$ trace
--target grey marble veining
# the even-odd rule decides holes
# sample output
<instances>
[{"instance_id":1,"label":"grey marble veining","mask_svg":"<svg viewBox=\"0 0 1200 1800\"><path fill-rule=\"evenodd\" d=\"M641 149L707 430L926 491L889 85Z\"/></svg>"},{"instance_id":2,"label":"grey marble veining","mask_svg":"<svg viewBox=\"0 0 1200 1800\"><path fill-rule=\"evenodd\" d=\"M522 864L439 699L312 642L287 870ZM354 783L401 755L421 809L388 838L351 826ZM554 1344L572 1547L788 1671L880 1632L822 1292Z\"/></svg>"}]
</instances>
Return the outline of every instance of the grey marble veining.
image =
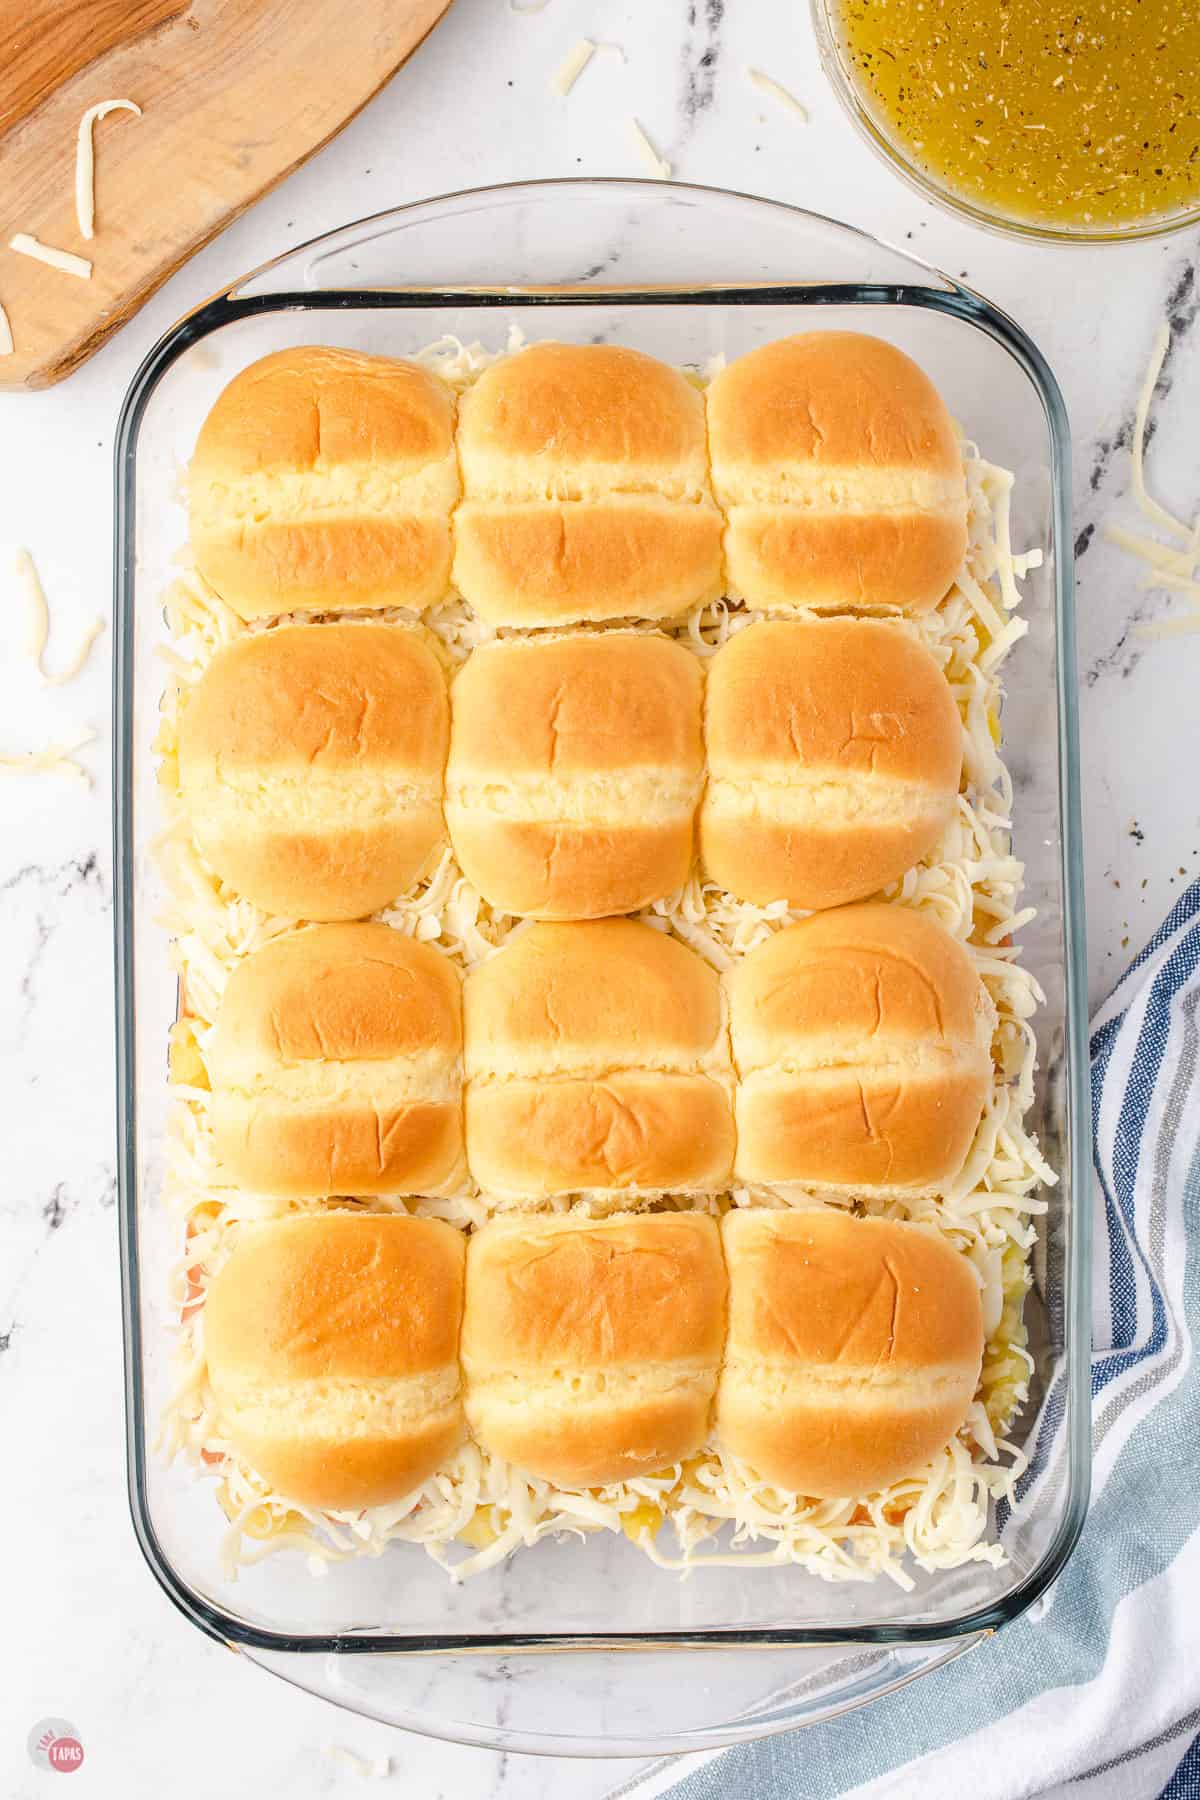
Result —
<instances>
[{"instance_id":1,"label":"grey marble veining","mask_svg":"<svg viewBox=\"0 0 1200 1800\"><path fill-rule=\"evenodd\" d=\"M1182 604L1138 587L1139 568L1103 537L1111 519L1142 530L1129 493L1134 403L1159 322L1170 321L1171 346L1153 409L1148 472L1153 489L1187 518L1200 506L1200 300L1196 234L1111 252L1016 245L945 218L899 186L854 136L822 82L803 7L697 0L656 7L560 0L524 19L499 0L459 0L442 27L392 84L335 143L195 258L98 357L60 389L6 400L0 438L0 540L33 548L51 601L61 653L97 610L109 611L112 435L122 391L144 353L177 315L249 266L352 217L439 191L541 174L639 174L623 121L634 113L683 179L757 191L851 220L959 275L1011 312L1042 345L1063 386L1072 418L1091 985L1098 999L1200 865L1195 784L1200 716L1195 700L1200 640L1147 640L1136 628ZM47 1779L26 1758L25 1733L44 1714L66 1714L80 1729L88 1761L80 1779L95 1796L328 1795L391 1792L459 1800L598 1796L626 1770L501 1757L406 1736L320 1705L202 1638L174 1612L140 1563L124 1499L121 1342L115 1228L107 702L111 641L102 638L80 680L61 690L38 689L22 656L19 620L1 607L0 705L6 748L45 742L83 723L97 727L90 793L50 779L3 778L0 868L0 1092L3 1096L3 1177L0 1181L0 1401L11 1458L0 1496L8 1559L3 1589L9 1654L0 1717L0 1792L17 1800L40 1795ZM549 93L549 75L580 35L622 43L628 59L596 58L567 102ZM748 66L767 69L811 109L807 128L749 85ZM323 1750L337 1744L392 1761L391 1782L374 1785Z\"/></svg>"}]
</instances>

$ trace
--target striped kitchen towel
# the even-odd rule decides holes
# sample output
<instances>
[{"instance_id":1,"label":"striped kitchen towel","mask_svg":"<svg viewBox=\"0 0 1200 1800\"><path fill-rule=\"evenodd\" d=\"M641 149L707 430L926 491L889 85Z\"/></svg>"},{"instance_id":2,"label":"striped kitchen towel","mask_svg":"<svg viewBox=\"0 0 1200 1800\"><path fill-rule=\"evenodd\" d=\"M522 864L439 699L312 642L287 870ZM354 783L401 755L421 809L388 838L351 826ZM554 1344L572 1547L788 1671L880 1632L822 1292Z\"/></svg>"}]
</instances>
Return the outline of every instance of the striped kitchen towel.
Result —
<instances>
[{"instance_id":1,"label":"striped kitchen towel","mask_svg":"<svg viewBox=\"0 0 1200 1800\"><path fill-rule=\"evenodd\" d=\"M1092 1506L1080 1544L1047 1602L951 1666L862 1710L789 1735L713 1754L665 1759L617 1791L620 1795L677 1800L959 1800L1200 1800L1200 1381L1193 1350L1200 1331L1200 894L1199 881L1187 891L1100 1012L1091 1039L1097 1220L1092 1372L1094 1473Z\"/></svg>"}]
</instances>

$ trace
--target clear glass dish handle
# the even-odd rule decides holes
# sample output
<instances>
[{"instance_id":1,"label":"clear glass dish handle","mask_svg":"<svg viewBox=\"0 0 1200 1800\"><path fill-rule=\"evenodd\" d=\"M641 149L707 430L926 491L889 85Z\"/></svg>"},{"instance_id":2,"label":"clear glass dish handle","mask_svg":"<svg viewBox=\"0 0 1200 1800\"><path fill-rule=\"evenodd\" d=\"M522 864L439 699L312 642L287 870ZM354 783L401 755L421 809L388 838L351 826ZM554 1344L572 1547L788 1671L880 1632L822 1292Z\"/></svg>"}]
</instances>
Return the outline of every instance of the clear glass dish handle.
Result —
<instances>
[{"instance_id":1,"label":"clear glass dish handle","mask_svg":"<svg viewBox=\"0 0 1200 1800\"><path fill-rule=\"evenodd\" d=\"M323 1657L246 1649L242 1654L272 1673L351 1712L422 1735L499 1751L565 1757L635 1758L722 1748L822 1722L885 1696L956 1659L991 1633L981 1632L913 1648L877 1649L851 1643L826 1649L666 1646L658 1650L615 1645L607 1650L411 1655L341 1653Z\"/></svg>"},{"instance_id":2,"label":"clear glass dish handle","mask_svg":"<svg viewBox=\"0 0 1200 1800\"><path fill-rule=\"evenodd\" d=\"M248 274L226 293L234 302L292 293L314 302L321 293L511 293L519 290L550 291L557 297L591 291L601 300L625 285L685 290L853 283L964 292L959 283L922 259L849 226L781 203L712 188L656 181L578 180L517 183L440 197L360 220L293 249ZM493 285L481 280L480 220L485 218L489 260L504 277ZM564 205L564 189L576 189L581 205ZM652 212L642 204L648 188L657 202Z\"/></svg>"}]
</instances>

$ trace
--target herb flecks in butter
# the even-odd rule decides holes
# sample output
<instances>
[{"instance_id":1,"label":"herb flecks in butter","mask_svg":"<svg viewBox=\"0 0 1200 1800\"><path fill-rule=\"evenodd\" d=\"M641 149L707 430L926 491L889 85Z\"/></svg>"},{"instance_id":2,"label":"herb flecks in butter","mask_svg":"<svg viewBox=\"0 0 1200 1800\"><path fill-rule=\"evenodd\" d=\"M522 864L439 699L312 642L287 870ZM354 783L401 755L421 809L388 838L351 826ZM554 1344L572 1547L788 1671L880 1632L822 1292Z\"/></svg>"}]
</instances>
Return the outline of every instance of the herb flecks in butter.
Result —
<instances>
[{"instance_id":1,"label":"herb flecks in butter","mask_svg":"<svg viewBox=\"0 0 1200 1800\"><path fill-rule=\"evenodd\" d=\"M1066 6L1047 0L835 0L835 28L862 104L885 136L920 170L972 205L1029 223L1104 229L1167 215L1200 201L1200 6L1183 0L1078 0Z\"/></svg>"}]
</instances>

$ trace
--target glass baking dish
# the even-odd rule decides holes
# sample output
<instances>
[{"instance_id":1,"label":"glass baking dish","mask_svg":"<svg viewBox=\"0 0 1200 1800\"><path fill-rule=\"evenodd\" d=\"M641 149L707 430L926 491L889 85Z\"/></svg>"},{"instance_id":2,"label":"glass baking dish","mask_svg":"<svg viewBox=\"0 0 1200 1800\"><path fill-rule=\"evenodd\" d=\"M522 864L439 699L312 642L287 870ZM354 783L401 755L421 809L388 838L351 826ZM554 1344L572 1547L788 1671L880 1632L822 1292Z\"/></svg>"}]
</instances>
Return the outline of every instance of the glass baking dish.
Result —
<instances>
[{"instance_id":1,"label":"glass baking dish","mask_svg":"<svg viewBox=\"0 0 1200 1800\"><path fill-rule=\"evenodd\" d=\"M125 400L116 449L115 831L119 1176L124 1289L129 1477L134 1526L150 1568L175 1604L205 1632L305 1687L369 1715L428 1732L505 1749L625 1756L730 1743L833 1715L938 1666L1028 1609L1053 1582L1078 1536L1088 1499L1088 1098L1068 430L1059 389L1038 351L1008 317L930 267L840 223L747 196L649 181L558 181L461 193L353 224L263 267L180 322L147 357ZM405 355L446 333L500 349L513 325L530 337L621 341L675 362L702 363L800 328L850 326L888 337L919 359L986 456L1017 471L1014 541L1044 547L1045 562L1026 582L1028 633L1008 662L1005 731L1017 795L1014 832L1037 917L1023 933L1026 960L1046 990L1034 1124L1059 1178L1037 1250L1028 1315L1037 1374L1019 1432L1037 1467L996 1522L1009 1562L920 1576L911 1595L886 1582L832 1586L796 1568L703 1570L685 1580L650 1565L623 1539L545 1544L458 1588L415 1547L335 1566L317 1581L297 1555L279 1555L224 1581L215 1555L223 1521L209 1487L183 1467L164 1468L152 1445L169 1378L166 1269L179 1248L160 1201L167 1099L165 1038L177 1006L150 843L158 826L152 744L163 677L161 599L186 528L178 481L205 410L236 370L273 348L314 341Z\"/></svg>"}]
</instances>

